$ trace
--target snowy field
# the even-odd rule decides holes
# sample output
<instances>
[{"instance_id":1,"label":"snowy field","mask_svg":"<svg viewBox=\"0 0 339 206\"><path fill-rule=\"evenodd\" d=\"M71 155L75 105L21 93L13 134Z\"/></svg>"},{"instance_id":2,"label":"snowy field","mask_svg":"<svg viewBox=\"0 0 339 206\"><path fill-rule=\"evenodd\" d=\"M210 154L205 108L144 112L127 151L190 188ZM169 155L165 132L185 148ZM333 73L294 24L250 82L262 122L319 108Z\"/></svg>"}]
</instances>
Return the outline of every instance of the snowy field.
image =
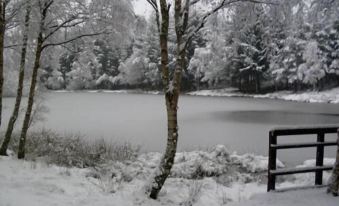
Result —
<instances>
[{"instance_id":1,"label":"snowy field","mask_svg":"<svg viewBox=\"0 0 339 206\"><path fill-rule=\"evenodd\" d=\"M229 88L231 89L208 90L202 90L188 93L188 95L198 96L202 96L225 97L248 97L259 98L278 99L290 101L302 102L315 103L331 103L335 104L339 103L339 88L335 88L330 90L318 92L312 91L308 92L294 93L290 91L285 91L270 93L262 95L258 95L244 94L239 92L235 89Z\"/></svg>"},{"instance_id":2,"label":"snowy field","mask_svg":"<svg viewBox=\"0 0 339 206\"><path fill-rule=\"evenodd\" d=\"M184 152L177 154L176 161L170 177L166 183L157 202L148 198L144 193L152 173L158 164L160 157L160 153L148 153L142 154L133 161L113 162L96 169L89 169L65 168L47 164L41 161L34 162L30 161L19 161L12 157L0 157L0 206L17 206L21 205L34 206L44 206L48 205L63 206L90 206L94 205L101 206L129 206L136 205L147 206L170 205L182 205L186 206L191 205L211 206L228 205L249 206L294 205L298 206L315 205L333 206L338 204L338 199L326 194L324 189L308 189L266 194L266 179L267 157L251 155L250 154L238 155L229 151L224 146L218 145L213 150L205 151ZM278 188L313 185L314 175L309 174L291 176L281 179L278 184ZM314 165L314 160L306 161L300 167ZM326 159L325 164L332 164L334 160ZM325 172L324 182L330 175ZM282 163L278 161L278 167L285 167Z\"/></svg>"}]
</instances>

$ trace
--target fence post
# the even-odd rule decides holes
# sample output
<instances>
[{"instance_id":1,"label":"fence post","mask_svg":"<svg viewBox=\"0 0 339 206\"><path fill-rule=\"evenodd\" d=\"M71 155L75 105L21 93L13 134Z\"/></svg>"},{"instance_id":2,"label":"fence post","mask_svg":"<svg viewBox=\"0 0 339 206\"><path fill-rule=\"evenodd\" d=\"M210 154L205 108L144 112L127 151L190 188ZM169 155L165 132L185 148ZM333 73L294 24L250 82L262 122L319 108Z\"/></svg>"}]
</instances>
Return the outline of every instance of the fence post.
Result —
<instances>
[{"instance_id":1,"label":"fence post","mask_svg":"<svg viewBox=\"0 0 339 206\"><path fill-rule=\"evenodd\" d=\"M276 148L274 148L271 146L277 144L277 137L274 133L274 131L270 131L269 134L269 151L268 168L268 184L267 189L268 193L270 190L275 190L275 183L276 179L275 175L271 174L271 170L276 170L276 161L277 153Z\"/></svg>"},{"instance_id":2,"label":"fence post","mask_svg":"<svg viewBox=\"0 0 339 206\"><path fill-rule=\"evenodd\" d=\"M316 159L316 166L323 166L324 154L324 147L323 145L319 145L317 146ZM316 172L315 173L315 185L322 185L323 171L318 171ZM317 136L317 143L323 143L325 139L324 134L325 133L318 133Z\"/></svg>"}]
</instances>

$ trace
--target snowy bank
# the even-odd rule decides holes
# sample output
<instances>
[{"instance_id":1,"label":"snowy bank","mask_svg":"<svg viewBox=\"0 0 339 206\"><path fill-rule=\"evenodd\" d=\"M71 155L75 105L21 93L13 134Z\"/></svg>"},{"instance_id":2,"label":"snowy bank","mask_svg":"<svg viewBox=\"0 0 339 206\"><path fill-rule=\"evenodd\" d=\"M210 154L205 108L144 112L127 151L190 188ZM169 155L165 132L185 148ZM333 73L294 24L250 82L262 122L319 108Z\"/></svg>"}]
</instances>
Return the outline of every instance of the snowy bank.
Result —
<instances>
[{"instance_id":1,"label":"snowy bank","mask_svg":"<svg viewBox=\"0 0 339 206\"><path fill-rule=\"evenodd\" d=\"M178 153L172 173L161 192L158 200L150 200L143 191L162 156L158 153L149 153L141 154L137 159L120 162L111 162L101 167L84 169L59 167L47 164L43 162L20 161L12 157L0 157L0 206L11 206L23 205L32 206L59 205L90 206L95 205L102 206L107 205L120 206L139 205L144 206L173 205L207 205L211 206L228 205L250 206L255 205L326 205L331 206L337 205L338 199L326 195L324 189L303 190L305 191L266 194L266 179L267 157L257 156L249 154L241 155L230 153L226 147L220 145L209 151L198 151ZM314 176L310 175L300 175L280 180L277 186L313 185ZM302 166L312 165L315 161L306 161ZM282 163L278 161L278 167L284 167ZM324 177L325 181L329 174L325 173ZM334 160L326 160L331 164Z\"/></svg>"},{"instance_id":2,"label":"snowy bank","mask_svg":"<svg viewBox=\"0 0 339 206\"><path fill-rule=\"evenodd\" d=\"M290 101L304 102L315 103L331 103L335 104L339 103L339 88L336 88L329 90L318 92L313 91L307 92L298 93L294 93L290 91L284 91L265 94L262 95L246 94L239 92L235 89L229 89L207 90L202 90L188 93L188 95L197 96L202 96L225 97L240 97L259 98L278 99Z\"/></svg>"},{"instance_id":3,"label":"snowy bank","mask_svg":"<svg viewBox=\"0 0 339 206\"><path fill-rule=\"evenodd\" d=\"M336 88L329 90L319 92L313 91L294 93L290 91L283 91L257 95L259 94L245 94L240 92L234 88L224 88L226 89L206 90L202 90L191 92L186 93L187 95L194 96L199 96L222 97L239 97L258 98L277 99L289 101L305 102L312 103L331 103L335 104L339 103L339 88ZM91 93L101 93L124 94L147 94L158 95L163 93L159 91L146 91L137 89L135 90L79 90L81 91L75 90L61 90L53 91L51 92L62 93L86 92Z\"/></svg>"}]
</instances>

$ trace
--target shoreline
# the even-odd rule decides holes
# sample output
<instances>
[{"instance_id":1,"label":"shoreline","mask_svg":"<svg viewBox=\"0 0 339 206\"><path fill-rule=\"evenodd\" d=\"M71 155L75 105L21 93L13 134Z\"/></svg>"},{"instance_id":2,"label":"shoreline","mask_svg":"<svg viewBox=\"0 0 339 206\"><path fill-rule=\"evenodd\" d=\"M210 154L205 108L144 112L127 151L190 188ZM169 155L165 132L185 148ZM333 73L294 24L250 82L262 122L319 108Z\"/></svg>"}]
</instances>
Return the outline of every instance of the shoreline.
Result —
<instances>
[{"instance_id":1,"label":"shoreline","mask_svg":"<svg viewBox=\"0 0 339 206\"><path fill-rule=\"evenodd\" d=\"M247 94L239 92L232 88L225 88L227 89L204 90L189 92L182 93L182 95L194 96L209 97L233 97L261 99L268 99L290 101L296 102L313 103L318 103L339 104L339 88L336 88L319 92L313 91L307 91L298 93L294 93L290 91L282 91L264 94ZM133 89L131 90L46 90L53 93L79 93L83 92L88 93L101 93L124 94L141 94L158 95L162 95L164 92L151 90L150 91L138 89Z\"/></svg>"}]
</instances>

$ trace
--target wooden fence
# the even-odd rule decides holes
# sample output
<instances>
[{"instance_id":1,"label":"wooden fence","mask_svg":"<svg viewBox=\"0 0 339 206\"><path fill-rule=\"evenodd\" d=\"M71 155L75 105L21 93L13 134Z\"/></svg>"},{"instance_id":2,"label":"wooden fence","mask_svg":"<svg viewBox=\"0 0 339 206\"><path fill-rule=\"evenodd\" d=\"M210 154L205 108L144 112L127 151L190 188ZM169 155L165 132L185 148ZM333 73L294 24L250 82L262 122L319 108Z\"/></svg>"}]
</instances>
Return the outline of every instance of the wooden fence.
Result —
<instances>
[{"instance_id":1,"label":"wooden fence","mask_svg":"<svg viewBox=\"0 0 339 206\"><path fill-rule=\"evenodd\" d=\"M275 190L276 177L282 175L287 175L300 173L304 173L315 172L315 185L322 185L323 171L332 170L333 166L323 166L324 154L324 148L328 146L336 146L338 142L334 141L325 141L325 134L332 134L338 132L338 127L319 127L317 128L288 128L274 129L269 132L269 151L268 174L268 178L267 191ZM281 169L277 169L276 165L277 155L277 150L288 149L305 148L309 148L312 147L316 147L316 166L314 167L293 168ZM317 142L294 143L290 143L278 144L277 138L281 136L302 135L313 135L311 134L317 135Z\"/></svg>"}]
</instances>

